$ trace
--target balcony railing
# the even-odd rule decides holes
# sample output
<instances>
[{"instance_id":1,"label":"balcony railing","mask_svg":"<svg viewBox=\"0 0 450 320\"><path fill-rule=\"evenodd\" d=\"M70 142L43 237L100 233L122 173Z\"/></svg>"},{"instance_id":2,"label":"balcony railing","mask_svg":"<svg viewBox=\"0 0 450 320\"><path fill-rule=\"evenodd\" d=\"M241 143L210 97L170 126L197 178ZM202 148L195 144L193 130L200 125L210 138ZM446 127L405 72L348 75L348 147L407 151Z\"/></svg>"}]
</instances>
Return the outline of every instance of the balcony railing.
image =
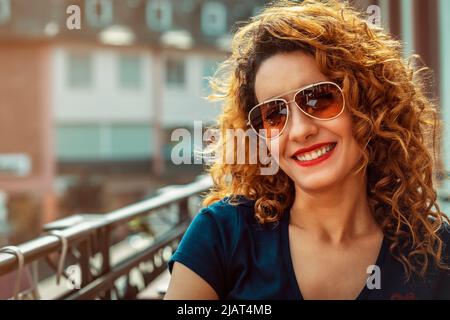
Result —
<instances>
[{"instance_id":1,"label":"balcony railing","mask_svg":"<svg viewBox=\"0 0 450 320\"><path fill-rule=\"evenodd\" d=\"M210 177L200 177L195 182L182 186L167 187L152 198L103 215L81 214L57 221L44 226L45 235L15 247L0 248L0 279L7 274L14 274L14 288L11 293L11 298L74 299L135 299L141 290L131 280L137 271L142 283L139 287L146 286L167 269L167 262L180 240L195 213L199 210L201 194L209 189L212 184ZM147 221L155 216L165 221L165 232L159 233L156 226L150 226L156 230L153 235L136 242L130 246L130 223ZM43 277L38 275L34 267L44 260L53 270L49 280L54 287L53 294L44 295L37 290L43 287ZM26 274L30 275L30 284L23 294L23 280ZM59 278L64 279L56 285Z\"/></svg>"}]
</instances>

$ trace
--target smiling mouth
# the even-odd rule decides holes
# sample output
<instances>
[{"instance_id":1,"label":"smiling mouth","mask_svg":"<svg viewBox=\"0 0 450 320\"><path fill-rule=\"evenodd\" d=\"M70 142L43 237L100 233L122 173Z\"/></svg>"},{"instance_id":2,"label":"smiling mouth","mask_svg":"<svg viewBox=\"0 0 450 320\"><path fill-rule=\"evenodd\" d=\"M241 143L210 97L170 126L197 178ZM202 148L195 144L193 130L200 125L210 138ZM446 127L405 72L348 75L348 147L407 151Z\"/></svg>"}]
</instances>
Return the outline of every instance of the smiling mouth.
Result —
<instances>
[{"instance_id":1,"label":"smiling mouth","mask_svg":"<svg viewBox=\"0 0 450 320\"><path fill-rule=\"evenodd\" d=\"M332 143L327 145L326 145L309 152L308 152L295 156L291 157L295 160L304 163L302 162L308 163L306 162L312 161L323 158L323 157L327 155L336 147L337 143Z\"/></svg>"}]
</instances>

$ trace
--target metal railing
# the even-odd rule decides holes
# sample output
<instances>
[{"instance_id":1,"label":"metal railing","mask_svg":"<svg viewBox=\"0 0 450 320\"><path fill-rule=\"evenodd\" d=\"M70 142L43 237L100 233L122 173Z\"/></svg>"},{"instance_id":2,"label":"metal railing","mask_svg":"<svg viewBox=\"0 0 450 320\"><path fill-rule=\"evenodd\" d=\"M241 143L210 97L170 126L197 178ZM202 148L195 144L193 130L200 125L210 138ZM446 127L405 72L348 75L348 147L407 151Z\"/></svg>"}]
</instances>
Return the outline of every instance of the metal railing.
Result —
<instances>
[{"instance_id":1,"label":"metal railing","mask_svg":"<svg viewBox=\"0 0 450 320\"><path fill-rule=\"evenodd\" d=\"M57 271L57 277L65 277L66 281L71 277L65 273L66 257L70 255L75 264L79 266L81 282L76 287L68 287L54 299L135 299L139 290L128 290L120 296L116 281L120 278L126 276L128 284L131 270L137 270L142 263L150 264L150 268L142 275L146 284L150 283L167 268L167 251L173 252L195 213L200 207L198 203L201 195L211 187L212 183L210 177L200 177L195 181L187 185L165 188L157 195L149 199L114 211L103 215L96 215L82 214L48 224L44 229L47 233L35 239L4 251L0 255L0 277L11 272L16 272L18 283L23 270L23 266L35 262L40 259L46 259ZM152 243L132 252L132 254L117 262L113 262L111 258L111 249L115 244L112 236L113 232L137 219L147 218L159 210L170 207L175 209L176 221L170 229L154 239ZM94 273L92 263L93 258L100 262L98 270ZM55 263L49 258L53 255L59 256L59 264ZM13 295L18 298L18 291ZM192 207L194 199L197 203Z\"/></svg>"}]
</instances>

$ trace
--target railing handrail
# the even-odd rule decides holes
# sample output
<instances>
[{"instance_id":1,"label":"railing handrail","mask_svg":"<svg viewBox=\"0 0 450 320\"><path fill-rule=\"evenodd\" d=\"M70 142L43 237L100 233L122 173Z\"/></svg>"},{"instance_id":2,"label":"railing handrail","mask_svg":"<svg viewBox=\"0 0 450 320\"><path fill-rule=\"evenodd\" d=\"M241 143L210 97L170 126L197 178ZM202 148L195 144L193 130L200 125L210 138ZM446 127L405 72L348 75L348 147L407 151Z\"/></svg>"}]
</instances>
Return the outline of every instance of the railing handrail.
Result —
<instances>
[{"instance_id":1,"label":"railing handrail","mask_svg":"<svg viewBox=\"0 0 450 320\"><path fill-rule=\"evenodd\" d=\"M152 244L151 246L142 252L137 253L132 256L127 261L123 261L112 267L112 271L99 277L85 287L67 296L65 299L69 300L82 299L91 299L95 296L96 292L107 289L115 280L127 273L133 268L137 266L143 259L151 257L151 253L158 249L159 249L168 244L172 238L183 234L187 224L185 223L177 227L176 227L156 243Z\"/></svg>"},{"instance_id":2,"label":"railing handrail","mask_svg":"<svg viewBox=\"0 0 450 320\"><path fill-rule=\"evenodd\" d=\"M106 224L110 225L121 224L139 217L140 216L151 210L156 210L160 208L179 201L188 197L207 190L212 186L212 181L209 176L205 176L192 183L182 186L177 186L170 191L166 192L157 196L111 212L106 215Z\"/></svg>"},{"instance_id":3,"label":"railing handrail","mask_svg":"<svg viewBox=\"0 0 450 320\"><path fill-rule=\"evenodd\" d=\"M88 235L103 227L111 227L138 218L162 207L170 205L179 201L208 190L212 185L212 179L208 176L204 176L189 184L182 186L177 186L169 191L151 198L122 208L108 213L101 217L90 221L86 221L64 229L60 231L62 236L67 239L69 245L76 244L78 240L82 239ZM25 265L37 259L44 257L53 252L60 250L62 245L60 239L51 234L44 234L37 238L24 243L17 246L24 256ZM9 254L0 254L0 275L13 271L17 265L17 258Z\"/></svg>"}]
</instances>

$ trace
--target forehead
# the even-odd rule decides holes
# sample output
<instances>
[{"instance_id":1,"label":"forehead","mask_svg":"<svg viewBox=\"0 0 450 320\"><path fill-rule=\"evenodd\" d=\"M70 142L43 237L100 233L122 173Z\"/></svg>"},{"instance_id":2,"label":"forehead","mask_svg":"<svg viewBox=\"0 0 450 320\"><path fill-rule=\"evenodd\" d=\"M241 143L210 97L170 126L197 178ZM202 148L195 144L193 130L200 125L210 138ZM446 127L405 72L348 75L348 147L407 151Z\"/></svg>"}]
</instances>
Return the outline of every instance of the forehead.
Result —
<instances>
[{"instance_id":1,"label":"forehead","mask_svg":"<svg viewBox=\"0 0 450 320\"><path fill-rule=\"evenodd\" d=\"M317 65L313 56L302 51L295 51L287 53L278 53L268 58L262 63L257 72L255 78L255 94L258 102L264 101L295 89L303 87L316 82L325 81L329 80L326 76L321 73ZM282 96L286 99L290 98Z\"/></svg>"}]
</instances>

